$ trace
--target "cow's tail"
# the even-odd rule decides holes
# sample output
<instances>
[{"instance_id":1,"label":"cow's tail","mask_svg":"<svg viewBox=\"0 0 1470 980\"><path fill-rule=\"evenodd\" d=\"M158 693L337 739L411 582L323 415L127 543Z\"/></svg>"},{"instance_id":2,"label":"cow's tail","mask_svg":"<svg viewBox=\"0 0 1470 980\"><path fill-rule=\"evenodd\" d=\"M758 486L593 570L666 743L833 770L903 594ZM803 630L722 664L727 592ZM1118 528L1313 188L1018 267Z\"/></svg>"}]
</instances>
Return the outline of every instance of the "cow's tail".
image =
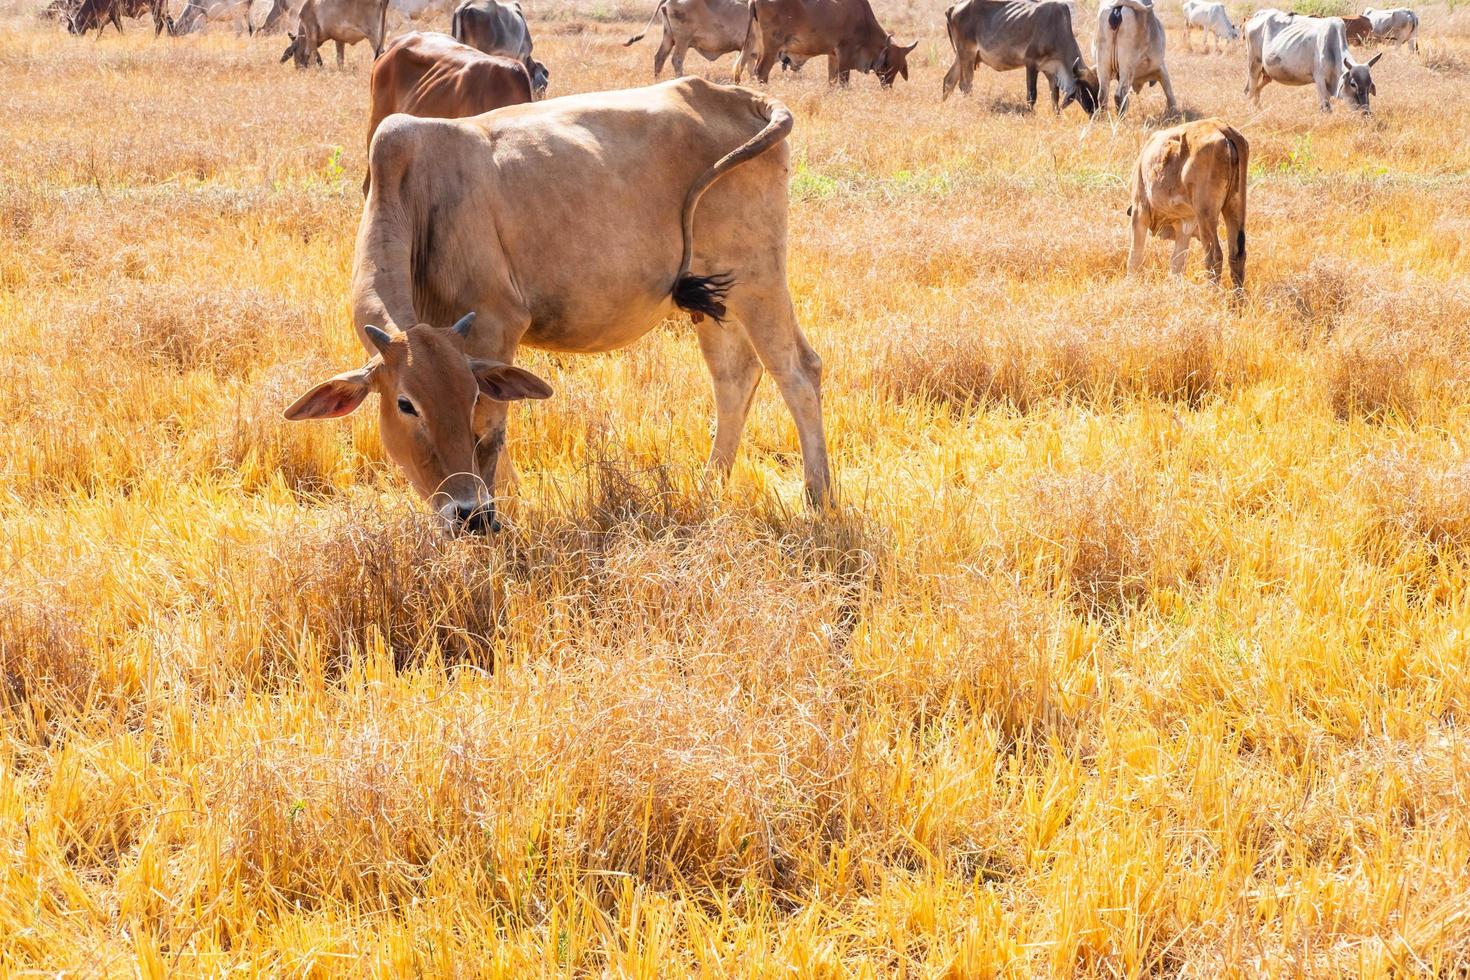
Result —
<instances>
[{"instance_id":1,"label":"cow's tail","mask_svg":"<svg viewBox=\"0 0 1470 980\"><path fill-rule=\"evenodd\" d=\"M704 314L722 322L726 314L724 299L735 280L726 272L706 276L690 274L693 255L693 228L695 209L706 190L727 172L771 149L787 137L794 126L793 116L784 104L772 99L765 99L764 104L768 112L768 122L759 133L720 159L697 179L687 192L682 213L683 251L680 266L671 291L675 305L699 317Z\"/></svg>"},{"instance_id":2,"label":"cow's tail","mask_svg":"<svg viewBox=\"0 0 1470 980\"><path fill-rule=\"evenodd\" d=\"M630 46L643 39L652 28L655 22L663 11L667 0L660 0L655 8L643 30L630 38L624 42L624 46Z\"/></svg>"},{"instance_id":3,"label":"cow's tail","mask_svg":"<svg viewBox=\"0 0 1470 980\"><path fill-rule=\"evenodd\" d=\"M465 43L462 31L462 12L460 3L456 3L453 9L451 17L451 36L457 41L461 43Z\"/></svg>"},{"instance_id":4,"label":"cow's tail","mask_svg":"<svg viewBox=\"0 0 1470 980\"><path fill-rule=\"evenodd\" d=\"M374 50L374 61L380 56L386 44L386 18L389 4L389 0L382 0L380 12L380 17L379 30L376 43Z\"/></svg>"},{"instance_id":5,"label":"cow's tail","mask_svg":"<svg viewBox=\"0 0 1470 980\"><path fill-rule=\"evenodd\" d=\"M1233 163L1232 184L1230 196L1234 196L1234 207L1240 219L1240 225L1235 241L1228 243L1231 256L1235 258L1244 258L1246 251L1246 241L1245 222L1247 210L1247 193L1249 158L1248 146L1235 130L1229 128L1226 134L1227 147Z\"/></svg>"}]
</instances>

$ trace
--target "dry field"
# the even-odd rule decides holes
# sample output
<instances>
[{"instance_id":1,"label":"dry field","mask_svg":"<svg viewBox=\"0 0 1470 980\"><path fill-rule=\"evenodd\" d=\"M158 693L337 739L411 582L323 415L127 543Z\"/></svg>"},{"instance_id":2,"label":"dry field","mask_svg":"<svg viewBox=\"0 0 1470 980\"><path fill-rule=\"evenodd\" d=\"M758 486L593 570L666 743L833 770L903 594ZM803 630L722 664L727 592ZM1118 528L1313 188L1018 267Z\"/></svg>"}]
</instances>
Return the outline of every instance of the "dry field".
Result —
<instances>
[{"instance_id":1,"label":"dry field","mask_svg":"<svg viewBox=\"0 0 1470 980\"><path fill-rule=\"evenodd\" d=\"M309 74L276 64L284 39L153 38L138 21L120 38L75 40L13 1L0 10L0 873L0 974L821 976L1462 975L1470 966L1470 467L1470 11L1422 8L1424 60L1391 50L1379 65L1374 116L1318 115L1311 90L1270 86L1259 114L1243 103L1244 56L1187 55L1171 30L1172 72L1187 111L1225 116L1252 140L1249 289L1241 303L1204 283L1197 246L1185 280L1167 277L1167 243L1153 243L1145 275L1125 280L1127 173L1163 102L1151 88L1121 125L1022 112L1023 75L979 72L974 99L938 102L948 52L939 0L878 6L901 40L921 37L912 83L828 90L822 63L771 85L795 110L791 282L803 328L826 361L825 414L843 506L819 518L801 508L795 430L769 379L761 388L733 481L713 497L698 488L713 410L693 331L673 320L629 351L601 357L525 357L558 394L512 413L512 445L523 479L509 528L491 540L445 539L382 454L373 413L333 423L284 423L280 410L309 383L362 361L345 302L362 175L368 51ZM657 40L621 47L648 7L530 3L555 94L643 84Z\"/></svg>"}]
</instances>

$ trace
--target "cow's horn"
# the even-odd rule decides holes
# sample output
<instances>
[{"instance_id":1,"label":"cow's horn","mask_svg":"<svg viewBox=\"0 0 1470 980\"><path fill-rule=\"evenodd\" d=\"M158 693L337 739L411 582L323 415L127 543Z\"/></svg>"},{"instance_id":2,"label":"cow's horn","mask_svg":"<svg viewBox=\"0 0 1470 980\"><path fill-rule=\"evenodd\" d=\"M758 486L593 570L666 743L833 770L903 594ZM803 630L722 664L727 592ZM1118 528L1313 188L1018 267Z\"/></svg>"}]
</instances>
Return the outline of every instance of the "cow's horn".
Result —
<instances>
[{"instance_id":1,"label":"cow's horn","mask_svg":"<svg viewBox=\"0 0 1470 980\"><path fill-rule=\"evenodd\" d=\"M452 332L462 337L467 337L469 331L472 326L476 316L475 312L471 311L465 315L450 328Z\"/></svg>"},{"instance_id":2,"label":"cow's horn","mask_svg":"<svg viewBox=\"0 0 1470 980\"><path fill-rule=\"evenodd\" d=\"M386 355L393 338L385 331L374 325L369 324L363 328L366 335L380 353Z\"/></svg>"}]
</instances>

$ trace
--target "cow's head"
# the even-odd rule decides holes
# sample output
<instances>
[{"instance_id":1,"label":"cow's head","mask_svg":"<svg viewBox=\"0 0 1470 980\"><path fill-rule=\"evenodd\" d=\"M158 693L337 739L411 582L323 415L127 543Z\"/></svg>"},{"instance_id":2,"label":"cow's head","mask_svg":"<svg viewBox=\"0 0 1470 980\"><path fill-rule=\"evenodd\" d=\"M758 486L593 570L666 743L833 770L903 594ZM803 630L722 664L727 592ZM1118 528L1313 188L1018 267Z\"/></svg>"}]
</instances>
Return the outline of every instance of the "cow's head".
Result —
<instances>
[{"instance_id":1,"label":"cow's head","mask_svg":"<svg viewBox=\"0 0 1470 980\"><path fill-rule=\"evenodd\" d=\"M464 345L475 315L469 314L447 330L424 324L391 333L374 326L364 326L364 334L378 352L363 368L340 374L312 388L284 411L288 420L335 418L351 414L372 391L379 395L381 440L389 456L401 467L412 485L451 526L473 531L493 530L496 526L493 498L484 480L494 473L503 444L509 401L545 398L553 394L550 385L527 370L499 362L467 357Z\"/></svg>"},{"instance_id":2,"label":"cow's head","mask_svg":"<svg viewBox=\"0 0 1470 980\"><path fill-rule=\"evenodd\" d=\"M872 69L878 76L883 87L890 87L900 74L906 81L909 77L907 57L917 47L918 41L906 46L897 44L890 33L886 39L885 44L873 65Z\"/></svg>"},{"instance_id":3,"label":"cow's head","mask_svg":"<svg viewBox=\"0 0 1470 980\"><path fill-rule=\"evenodd\" d=\"M1338 95L1349 102L1353 107L1365 113L1370 112L1370 96L1376 95L1376 88L1371 77L1370 68L1383 56L1381 51L1365 64L1355 63L1350 56L1343 56L1343 73L1339 81Z\"/></svg>"},{"instance_id":4,"label":"cow's head","mask_svg":"<svg viewBox=\"0 0 1470 980\"><path fill-rule=\"evenodd\" d=\"M295 64L298 69L307 69L314 64L319 67L323 64L319 49L311 44L304 29L301 33L293 34L288 34L289 43L279 62L283 63L294 58Z\"/></svg>"},{"instance_id":5,"label":"cow's head","mask_svg":"<svg viewBox=\"0 0 1470 980\"><path fill-rule=\"evenodd\" d=\"M529 66L534 97L538 100L544 98L549 86L549 70L545 64L536 59L529 59Z\"/></svg>"},{"instance_id":6,"label":"cow's head","mask_svg":"<svg viewBox=\"0 0 1470 980\"><path fill-rule=\"evenodd\" d=\"M1071 66L1072 81L1070 87L1065 87L1065 97L1060 107L1064 109L1075 101L1091 117L1098 109L1099 82L1096 70L1085 65L1079 55Z\"/></svg>"}]
</instances>

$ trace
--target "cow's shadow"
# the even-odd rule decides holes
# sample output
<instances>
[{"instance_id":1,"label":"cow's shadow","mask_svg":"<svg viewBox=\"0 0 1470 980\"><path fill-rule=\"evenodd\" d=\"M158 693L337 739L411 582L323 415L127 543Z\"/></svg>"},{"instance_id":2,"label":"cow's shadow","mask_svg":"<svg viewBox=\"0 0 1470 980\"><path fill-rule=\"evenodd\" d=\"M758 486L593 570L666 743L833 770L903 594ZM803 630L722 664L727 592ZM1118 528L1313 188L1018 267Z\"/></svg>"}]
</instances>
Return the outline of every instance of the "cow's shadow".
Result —
<instances>
[{"instance_id":1,"label":"cow's shadow","mask_svg":"<svg viewBox=\"0 0 1470 980\"><path fill-rule=\"evenodd\" d=\"M986 112L1003 115L1028 115L1033 113L1032 107L1027 104L1024 99L1001 95L995 95L984 106ZM1042 101L1038 100L1036 111L1040 110L1042 106Z\"/></svg>"},{"instance_id":2,"label":"cow's shadow","mask_svg":"<svg viewBox=\"0 0 1470 980\"><path fill-rule=\"evenodd\" d=\"M1209 118L1211 114L1186 106L1180 106L1177 111L1171 112L1166 109L1141 116L1144 124L1148 128L1165 127Z\"/></svg>"}]
</instances>

